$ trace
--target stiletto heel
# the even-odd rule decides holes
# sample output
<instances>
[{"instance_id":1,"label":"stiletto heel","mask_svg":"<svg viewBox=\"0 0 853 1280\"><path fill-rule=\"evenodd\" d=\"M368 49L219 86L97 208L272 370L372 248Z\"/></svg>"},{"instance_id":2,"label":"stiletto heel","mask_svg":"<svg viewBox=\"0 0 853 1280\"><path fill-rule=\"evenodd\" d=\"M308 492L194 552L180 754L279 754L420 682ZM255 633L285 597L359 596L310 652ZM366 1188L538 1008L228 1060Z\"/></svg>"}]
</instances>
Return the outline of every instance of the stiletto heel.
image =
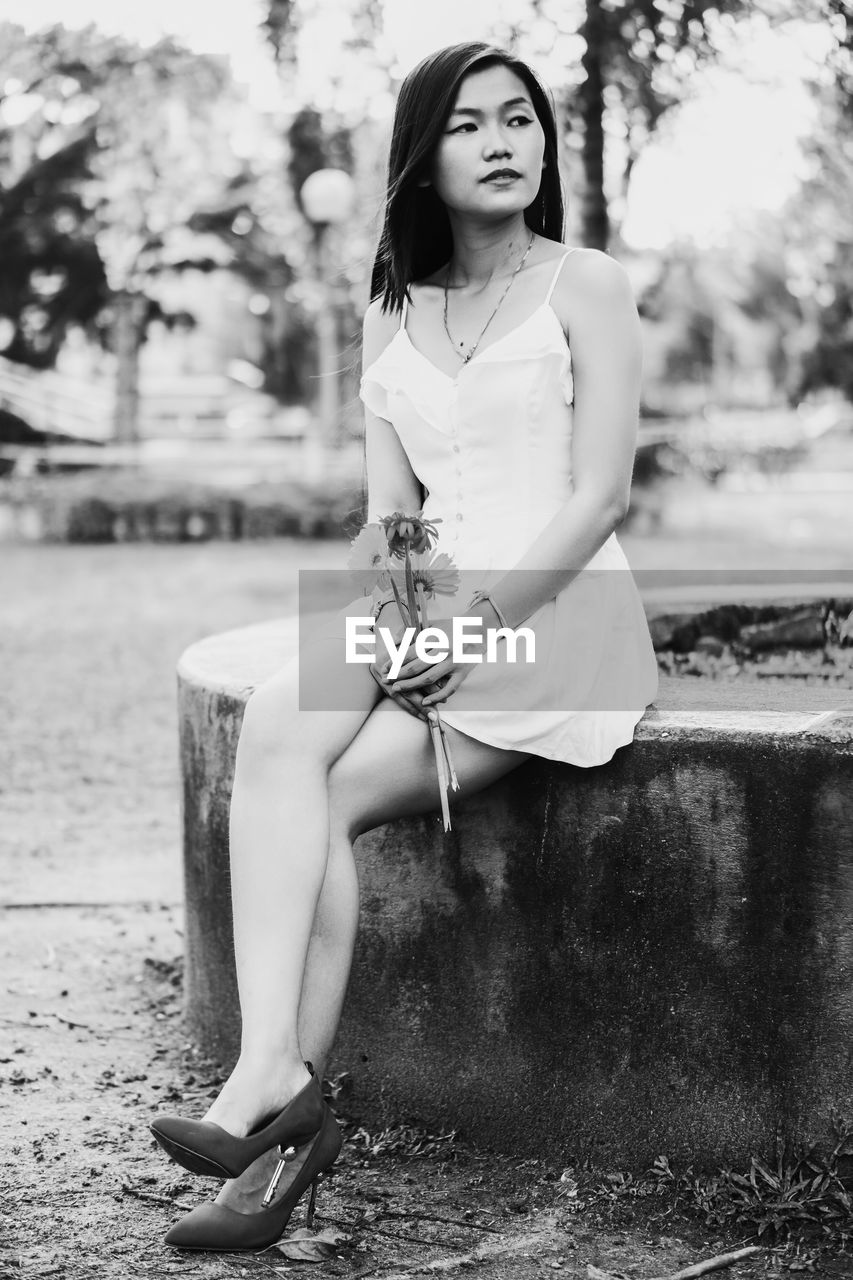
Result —
<instances>
[{"instance_id":1,"label":"stiletto heel","mask_svg":"<svg viewBox=\"0 0 853 1280\"><path fill-rule=\"evenodd\" d=\"M306 1214L306 1227L312 1230L314 1221L316 1193L317 1186L320 1179L317 1176L311 1184L311 1192Z\"/></svg>"},{"instance_id":2,"label":"stiletto heel","mask_svg":"<svg viewBox=\"0 0 853 1280\"><path fill-rule=\"evenodd\" d=\"M311 1191L305 1222L309 1228L313 1225L317 1184L334 1163L342 1146L341 1132L331 1110L327 1107L320 1131L314 1139L304 1163L295 1176L292 1184L278 1202L265 1204L269 1195L289 1159L280 1158L260 1211L250 1214L243 1214L209 1201L197 1207L178 1222L166 1235L165 1242L178 1248L238 1252L264 1249L277 1241L285 1230L296 1205L310 1185Z\"/></svg>"},{"instance_id":3,"label":"stiletto heel","mask_svg":"<svg viewBox=\"0 0 853 1280\"><path fill-rule=\"evenodd\" d=\"M175 1116L159 1116L149 1125L155 1139L177 1163L195 1173L235 1179L257 1159L275 1146L279 1146L282 1152L291 1147L303 1146L317 1135L321 1128L327 1107L323 1099L321 1084L310 1061L304 1064L311 1074L311 1080L279 1113L263 1119L251 1133L243 1138L237 1138L213 1122L190 1120Z\"/></svg>"}]
</instances>

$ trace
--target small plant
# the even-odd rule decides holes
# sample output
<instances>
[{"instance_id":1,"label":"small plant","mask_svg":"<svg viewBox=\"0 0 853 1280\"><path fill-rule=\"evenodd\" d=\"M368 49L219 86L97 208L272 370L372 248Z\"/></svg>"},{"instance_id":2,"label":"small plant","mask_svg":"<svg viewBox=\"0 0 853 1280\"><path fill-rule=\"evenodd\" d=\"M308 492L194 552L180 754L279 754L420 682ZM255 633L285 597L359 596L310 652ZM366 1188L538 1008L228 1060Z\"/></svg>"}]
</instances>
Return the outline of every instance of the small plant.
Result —
<instances>
[{"instance_id":1,"label":"small plant","mask_svg":"<svg viewBox=\"0 0 853 1280\"><path fill-rule=\"evenodd\" d=\"M712 1175L694 1173L692 1166L676 1176L665 1156L658 1156L648 1174L653 1181L674 1191L682 1205L702 1214L707 1227L750 1229L760 1239L801 1244L817 1236L844 1249L853 1241L853 1200L838 1163L853 1154L853 1123L834 1112L830 1118L835 1141L829 1153L821 1156L813 1143L800 1156L784 1150L772 1163L753 1155L745 1173L727 1167Z\"/></svg>"}]
</instances>

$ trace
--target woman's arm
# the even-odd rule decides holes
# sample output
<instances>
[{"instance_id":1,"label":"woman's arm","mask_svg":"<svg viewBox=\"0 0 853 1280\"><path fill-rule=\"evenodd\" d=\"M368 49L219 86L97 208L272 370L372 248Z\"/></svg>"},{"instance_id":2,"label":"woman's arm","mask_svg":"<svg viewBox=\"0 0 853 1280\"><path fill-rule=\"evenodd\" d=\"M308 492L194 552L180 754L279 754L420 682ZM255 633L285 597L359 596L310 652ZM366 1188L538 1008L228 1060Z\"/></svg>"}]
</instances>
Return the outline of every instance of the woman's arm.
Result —
<instances>
[{"instance_id":1,"label":"woman's arm","mask_svg":"<svg viewBox=\"0 0 853 1280\"><path fill-rule=\"evenodd\" d=\"M575 384L572 444L573 491L568 501L511 569L490 587L510 627L517 627L578 574L627 514L637 436L642 370L641 326L627 273L620 263L597 250L584 250L568 258L554 293L554 309L568 321ZM465 611L468 616L481 616L489 627L496 624L495 614L486 601Z\"/></svg>"},{"instance_id":2,"label":"woman's arm","mask_svg":"<svg viewBox=\"0 0 853 1280\"><path fill-rule=\"evenodd\" d=\"M397 511L413 514L421 509L423 499L420 482L414 473L409 459L392 424L364 405L368 496L367 523L378 522L379 518ZM383 692L406 711L426 721L426 714L420 707L422 692L411 696L393 693L378 678L376 668L389 662L390 655L381 636L380 627L389 629L397 641L403 635L406 625L395 606L383 608L376 625L376 656L370 670ZM394 312L382 314L379 300L374 300L366 310L363 325L362 369L366 370L388 345L399 325L399 314Z\"/></svg>"},{"instance_id":3,"label":"woman's arm","mask_svg":"<svg viewBox=\"0 0 853 1280\"><path fill-rule=\"evenodd\" d=\"M420 483L414 473L409 459L395 430L389 421L373 412L364 405L368 501L367 523L378 521L379 517L398 511L414 514L422 507L422 493ZM379 299L372 301L365 314L363 325L363 371L376 360L391 340L399 325L399 314L394 312L382 314Z\"/></svg>"}]
</instances>

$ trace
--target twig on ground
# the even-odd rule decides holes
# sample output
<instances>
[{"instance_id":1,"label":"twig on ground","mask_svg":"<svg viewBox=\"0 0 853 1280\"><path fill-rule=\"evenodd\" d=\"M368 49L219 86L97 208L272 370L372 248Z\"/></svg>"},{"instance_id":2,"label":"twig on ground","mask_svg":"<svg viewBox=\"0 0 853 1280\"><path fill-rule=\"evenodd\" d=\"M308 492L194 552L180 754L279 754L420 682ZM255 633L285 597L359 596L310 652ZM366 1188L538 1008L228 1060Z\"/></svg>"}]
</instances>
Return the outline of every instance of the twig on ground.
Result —
<instances>
[{"instance_id":1,"label":"twig on ground","mask_svg":"<svg viewBox=\"0 0 853 1280\"><path fill-rule=\"evenodd\" d=\"M451 1258L440 1258L430 1262L412 1263L390 1272L386 1269L394 1264L382 1264L357 1274L352 1280L365 1280L369 1277L382 1275L382 1280L406 1280L410 1276L419 1272L435 1274L468 1267L489 1259L501 1256L522 1254L542 1245L547 1238L542 1232L510 1240L496 1241L484 1241L468 1252Z\"/></svg>"},{"instance_id":2,"label":"twig on ground","mask_svg":"<svg viewBox=\"0 0 853 1280\"><path fill-rule=\"evenodd\" d=\"M99 1029L86 1024L66 1018L56 1013L48 1012L45 1016L51 1017L73 1029L84 1029L88 1031L96 1031ZM105 1028L104 1033L113 1031L113 1028Z\"/></svg>"},{"instance_id":3,"label":"twig on ground","mask_svg":"<svg viewBox=\"0 0 853 1280\"><path fill-rule=\"evenodd\" d=\"M156 1193L144 1191L124 1181L121 1185L121 1190L125 1193L143 1201L190 1211L194 1206L185 1203Z\"/></svg>"},{"instance_id":4,"label":"twig on ground","mask_svg":"<svg viewBox=\"0 0 853 1280\"><path fill-rule=\"evenodd\" d=\"M18 1019L3 1016L5 1017L0 1017L0 1022L6 1025L41 1029L47 1028L50 1024L46 1022L41 1022L34 1019Z\"/></svg>"},{"instance_id":5,"label":"twig on ground","mask_svg":"<svg viewBox=\"0 0 853 1280\"><path fill-rule=\"evenodd\" d=\"M377 1226L372 1222L366 1222L362 1224L338 1224L345 1226L352 1230L383 1235L393 1239L415 1244L431 1246L436 1245L436 1241L390 1231ZM332 1218L327 1221L334 1222Z\"/></svg>"},{"instance_id":6,"label":"twig on ground","mask_svg":"<svg viewBox=\"0 0 853 1280\"><path fill-rule=\"evenodd\" d=\"M281 1276L281 1268L274 1267L272 1263L268 1261L263 1252L259 1252L252 1255L253 1259L276 1276ZM241 1272L245 1264L244 1260L240 1259ZM274 1246L270 1246L272 1249Z\"/></svg>"},{"instance_id":7,"label":"twig on ground","mask_svg":"<svg viewBox=\"0 0 853 1280\"><path fill-rule=\"evenodd\" d=\"M182 905L177 902L167 902L159 899L155 900L148 900L141 899L132 901L123 900L110 902L96 901L55 901L33 902L12 902L3 904L5 910L92 909L110 909L128 907L135 909L144 908L162 909L177 908Z\"/></svg>"},{"instance_id":8,"label":"twig on ground","mask_svg":"<svg viewBox=\"0 0 853 1280\"><path fill-rule=\"evenodd\" d=\"M95 1027L91 1025L69 1019L52 1011L47 1011L28 1019L20 1019L5 1017L0 1018L0 1022L8 1025L33 1028L47 1028L49 1023L37 1020L41 1018L52 1018L62 1023L72 1029L83 1029L95 1034L112 1036L119 1034L123 1031L138 1035L129 1024L124 1024L114 1027Z\"/></svg>"},{"instance_id":9,"label":"twig on ground","mask_svg":"<svg viewBox=\"0 0 853 1280\"><path fill-rule=\"evenodd\" d=\"M764 1251L761 1246L748 1246L740 1249L713 1257L666 1275L652 1278L655 1280L693 1280L715 1270L726 1268L741 1260Z\"/></svg>"},{"instance_id":10,"label":"twig on ground","mask_svg":"<svg viewBox=\"0 0 853 1280\"><path fill-rule=\"evenodd\" d=\"M409 1219L435 1222L440 1224L461 1227L466 1227L498 1235L503 1234L500 1229L471 1221L450 1219L436 1215L414 1212L403 1212L387 1210L381 1210L381 1218Z\"/></svg>"}]
</instances>

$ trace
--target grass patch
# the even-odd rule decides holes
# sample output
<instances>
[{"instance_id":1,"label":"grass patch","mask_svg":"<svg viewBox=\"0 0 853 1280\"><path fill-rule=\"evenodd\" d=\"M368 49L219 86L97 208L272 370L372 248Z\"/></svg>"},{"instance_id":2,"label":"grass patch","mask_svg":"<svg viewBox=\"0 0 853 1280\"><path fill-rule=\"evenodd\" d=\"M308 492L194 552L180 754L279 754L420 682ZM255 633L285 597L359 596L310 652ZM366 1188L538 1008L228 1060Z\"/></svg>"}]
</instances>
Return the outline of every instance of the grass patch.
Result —
<instances>
[{"instance_id":1,"label":"grass patch","mask_svg":"<svg viewBox=\"0 0 853 1280\"><path fill-rule=\"evenodd\" d=\"M686 1216L730 1240L738 1236L774 1249L788 1269L812 1269L820 1256L847 1257L853 1245L853 1122L834 1113L830 1119L834 1140L828 1150L815 1143L797 1151L785 1148L772 1160L753 1155L745 1169L721 1168L715 1173L696 1173L691 1165L677 1173L665 1155L659 1156L644 1174L564 1171L558 1196L578 1200L580 1207L600 1207L610 1220L632 1221L636 1214L657 1222Z\"/></svg>"}]
</instances>

